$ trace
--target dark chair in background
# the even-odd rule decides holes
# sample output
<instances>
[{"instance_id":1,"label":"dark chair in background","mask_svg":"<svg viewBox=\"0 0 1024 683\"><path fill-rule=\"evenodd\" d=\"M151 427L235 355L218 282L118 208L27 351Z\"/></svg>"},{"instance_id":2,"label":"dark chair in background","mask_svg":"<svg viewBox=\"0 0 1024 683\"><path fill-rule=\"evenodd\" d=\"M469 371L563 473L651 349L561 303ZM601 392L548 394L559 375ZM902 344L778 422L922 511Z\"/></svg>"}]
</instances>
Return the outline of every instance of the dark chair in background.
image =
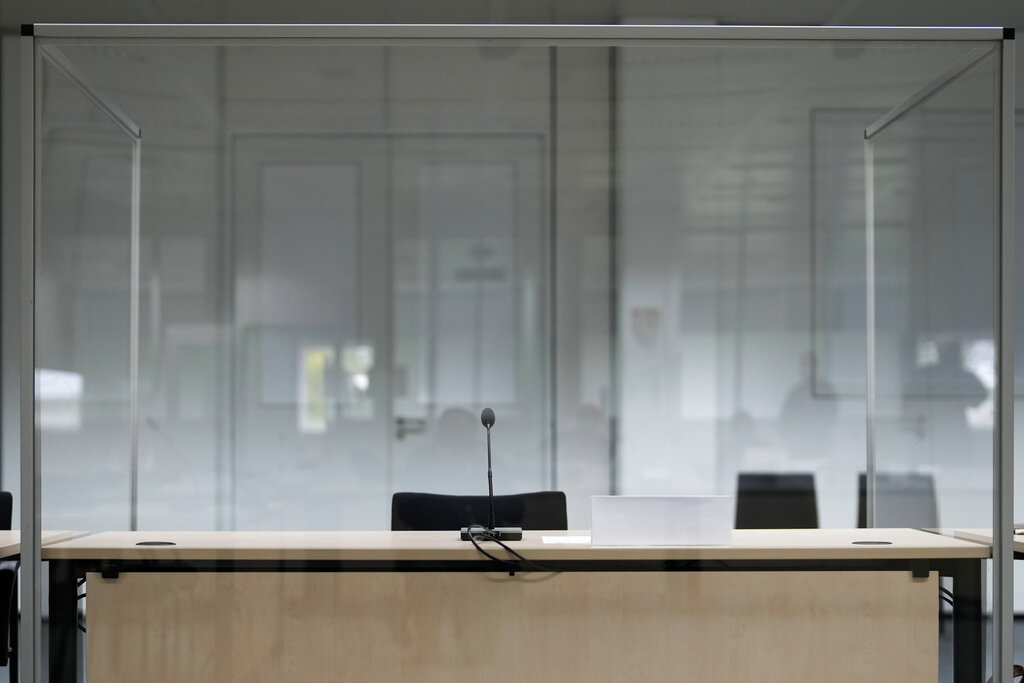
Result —
<instances>
[{"instance_id":1,"label":"dark chair in background","mask_svg":"<svg viewBox=\"0 0 1024 683\"><path fill-rule=\"evenodd\" d=\"M487 524L489 515L488 496L467 496L409 492L393 493L391 527L393 531L414 530L455 530L474 524ZM526 530L564 530L568 528L565 493L560 491L543 491L528 493L493 496L496 526L518 526Z\"/></svg>"},{"instance_id":2,"label":"dark chair in background","mask_svg":"<svg viewBox=\"0 0 1024 683\"><path fill-rule=\"evenodd\" d=\"M933 475L921 473L876 473L876 504L874 526L878 528L906 528L927 529L938 528L937 501ZM858 476L857 528L867 528L866 501L866 474L862 472ZM941 633L945 631L946 620L943 616L941 599L939 627Z\"/></svg>"},{"instance_id":3,"label":"dark chair in background","mask_svg":"<svg viewBox=\"0 0 1024 683\"><path fill-rule=\"evenodd\" d=\"M0 561L0 612L5 617L0 617L0 666L9 666L9 680L18 681L17 651L18 631L17 578L19 562L15 560ZM13 495L3 490L0 494L0 530L12 530Z\"/></svg>"},{"instance_id":4,"label":"dark chair in background","mask_svg":"<svg viewBox=\"0 0 1024 683\"><path fill-rule=\"evenodd\" d=\"M875 527L886 528L905 528L927 529L938 528L937 501L933 475L921 473L876 473L876 504ZM866 473L860 473L858 477L858 495L857 524L858 528L866 528Z\"/></svg>"},{"instance_id":5,"label":"dark chair in background","mask_svg":"<svg viewBox=\"0 0 1024 683\"><path fill-rule=\"evenodd\" d=\"M735 525L736 529L777 528L818 528L818 515L814 475L810 473L739 473L737 483Z\"/></svg>"}]
</instances>

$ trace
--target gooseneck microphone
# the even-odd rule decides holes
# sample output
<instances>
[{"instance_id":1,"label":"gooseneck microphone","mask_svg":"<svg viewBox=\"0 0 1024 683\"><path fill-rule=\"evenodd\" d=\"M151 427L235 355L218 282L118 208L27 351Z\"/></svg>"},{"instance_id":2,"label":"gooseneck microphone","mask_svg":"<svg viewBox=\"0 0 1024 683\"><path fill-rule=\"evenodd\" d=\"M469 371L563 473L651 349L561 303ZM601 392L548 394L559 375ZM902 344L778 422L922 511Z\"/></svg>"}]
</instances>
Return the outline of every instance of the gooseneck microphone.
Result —
<instances>
[{"instance_id":1,"label":"gooseneck microphone","mask_svg":"<svg viewBox=\"0 0 1024 683\"><path fill-rule=\"evenodd\" d=\"M461 540L469 540L473 537L482 540L494 540L505 541L522 539L522 527L497 527L494 509L493 478L491 448L490 431L495 422L495 412L490 408L484 408L481 414L481 422L486 430L488 493L488 522L485 529L481 529L479 525L475 527L462 527L461 532Z\"/></svg>"},{"instance_id":2,"label":"gooseneck microphone","mask_svg":"<svg viewBox=\"0 0 1024 683\"><path fill-rule=\"evenodd\" d=\"M489 432L490 428L494 425L495 421L495 415L494 411L490 408L484 408L481 413L481 421L483 425Z\"/></svg>"},{"instance_id":3,"label":"gooseneck microphone","mask_svg":"<svg viewBox=\"0 0 1024 683\"><path fill-rule=\"evenodd\" d=\"M488 483L489 509L488 528L493 530L496 526L494 509L493 492L493 482L490 431L495 422L495 414L491 408L484 408L481 414L481 422L486 430L487 458L488 467L487 471Z\"/></svg>"}]
</instances>

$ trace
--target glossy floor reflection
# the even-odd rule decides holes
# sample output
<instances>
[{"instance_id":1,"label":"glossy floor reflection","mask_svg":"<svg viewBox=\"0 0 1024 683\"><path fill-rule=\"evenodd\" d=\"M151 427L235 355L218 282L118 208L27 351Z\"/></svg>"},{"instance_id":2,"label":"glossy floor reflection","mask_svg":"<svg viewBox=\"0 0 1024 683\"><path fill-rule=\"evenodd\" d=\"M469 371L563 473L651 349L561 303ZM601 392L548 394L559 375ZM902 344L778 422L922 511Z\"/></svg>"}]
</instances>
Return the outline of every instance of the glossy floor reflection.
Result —
<instances>
[{"instance_id":1,"label":"glossy floor reflection","mask_svg":"<svg viewBox=\"0 0 1024 683\"><path fill-rule=\"evenodd\" d=\"M939 636L939 651L940 655L939 668L939 682L944 683L952 683L953 679L952 672L953 632L951 616L944 614ZM1014 621L1014 656L1013 660L1015 664L1024 664L1024 615L1016 615ZM990 626L986 626L986 647L990 647ZM986 669L986 682L992 673Z\"/></svg>"}]
</instances>

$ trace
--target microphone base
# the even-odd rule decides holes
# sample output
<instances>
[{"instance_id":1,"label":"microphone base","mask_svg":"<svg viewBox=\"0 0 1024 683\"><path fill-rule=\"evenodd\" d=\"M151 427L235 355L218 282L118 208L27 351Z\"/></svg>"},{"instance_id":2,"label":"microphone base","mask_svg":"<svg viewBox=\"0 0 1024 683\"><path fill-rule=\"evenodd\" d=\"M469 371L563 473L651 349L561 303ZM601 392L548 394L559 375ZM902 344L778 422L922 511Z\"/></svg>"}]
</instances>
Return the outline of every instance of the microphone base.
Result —
<instances>
[{"instance_id":1,"label":"microphone base","mask_svg":"<svg viewBox=\"0 0 1024 683\"><path fill-rule=\"evenodd\" d=\"M476 526L473 530L473 536L480 540L491 540L491 538L501 541L515 541L522 540L523 534L522 528L518 527L499 527L492 529L483 529ZM468 526L461 529L461 540L466 541L470 541L470 534ZM480 538L486 534L489 538Z\"/></svg>"}]
</instances>

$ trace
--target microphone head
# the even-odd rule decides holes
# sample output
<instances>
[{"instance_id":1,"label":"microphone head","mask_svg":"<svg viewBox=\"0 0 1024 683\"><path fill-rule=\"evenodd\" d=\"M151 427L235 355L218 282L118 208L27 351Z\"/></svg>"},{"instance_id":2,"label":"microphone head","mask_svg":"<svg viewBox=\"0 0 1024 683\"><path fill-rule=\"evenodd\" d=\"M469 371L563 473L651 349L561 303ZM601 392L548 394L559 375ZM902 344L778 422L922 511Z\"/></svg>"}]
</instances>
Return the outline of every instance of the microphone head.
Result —
<instances>
[{"instance_id":1,"label":"microphone head","mask_svg":"<svg viewBox=\"0 0 1024 683\"><path fill-rule=\"evenodd\" d=\"M490 408L484 408L481 414L481 421L485 428L490 429L495 422L495 415L494 411Z\"/></svg>"}]
</instances>

